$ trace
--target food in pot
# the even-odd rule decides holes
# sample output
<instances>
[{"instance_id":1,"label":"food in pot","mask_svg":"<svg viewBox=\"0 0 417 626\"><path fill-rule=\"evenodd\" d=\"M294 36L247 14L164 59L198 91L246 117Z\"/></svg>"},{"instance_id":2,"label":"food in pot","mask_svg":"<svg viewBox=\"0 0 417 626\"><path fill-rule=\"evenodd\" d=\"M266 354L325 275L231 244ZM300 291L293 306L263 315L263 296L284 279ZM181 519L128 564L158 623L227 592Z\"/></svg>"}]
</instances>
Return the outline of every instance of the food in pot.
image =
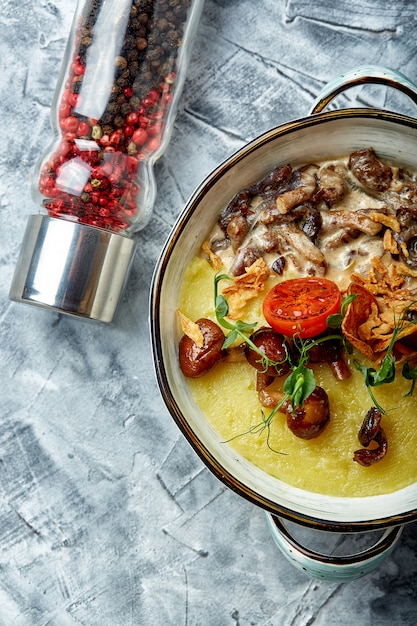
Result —
<instances>
[{"instance_id":1,"label":"food in pot","mask_svg":"<svg viewBox=\"0 0 417 626\"><path fill-rule=\"evenodd\" d=\"M313 491L338 495L369 495L392 491L417 480L414 456L417 436L413 421L417 416L414 385L417 374L417 194L417 175L382 160L371 147L339 159L295 167L291 165L276 168L262 180L238 192L223 210L200 255L187 268L179 306L184 334L179 349L180 364L197 402L222 438L254 464L286 482ZM186 327L195 324L217 324L215 347L207 366L190 373L183 367L185 343L193 342ZM209 351L209 337L200 337L201 347L193 346L196 356Z\"/></svg>"}]
</instances>

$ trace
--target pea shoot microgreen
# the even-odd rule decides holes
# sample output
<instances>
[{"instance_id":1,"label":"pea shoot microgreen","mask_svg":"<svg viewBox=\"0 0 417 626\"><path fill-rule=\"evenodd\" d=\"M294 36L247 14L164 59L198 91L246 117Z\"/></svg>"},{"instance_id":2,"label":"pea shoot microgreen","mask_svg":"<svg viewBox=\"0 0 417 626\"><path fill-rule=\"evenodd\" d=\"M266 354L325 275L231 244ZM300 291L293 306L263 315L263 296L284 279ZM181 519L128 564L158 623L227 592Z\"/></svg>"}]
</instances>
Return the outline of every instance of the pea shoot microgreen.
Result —
<instances>
[{"instance_id":1,"label":"pea shoot microgreen","mask_svg":"<svg viewBox=\"0 0 417 626\"><path fill-rule=\"evenodd\" d=\"M340 331L340 338L347 353L352 354L353 350L352 346L345 336L341 331L341 327L343 322L344 317L347 311L347 308L351 302L352 302L357 298L357 294L351 294L343 299L341 305L340 312L329 316L327 319L327 326L332 329L336 329Z\"/></svg>"},{"instance_id":2,"label":"pea shoot microgreen","mask_svg":"<svg viewBox=\"0 0 417 626\"><path fill-rule=\"evenodd\" d=\"M305 360L298 365L286 379L284 383L284 394L282 398L267 416L264 411L261 412L262 420L243 433L237 435L226 441L227 442L247 434L261 434L266 428L267 432L266 442L269 449L273 452L285 455L286 453L274 449L270 443L270 428L273 418L289 400L293 408L303 404L310 394L314 391L316 384L313 371L305 366ZM303 355L303 360L308 359L307 355Z\"/></svg>"},{"instance_id":3,"label":"pea shoot microgreen","mask_svg":"<svg viewBox=\"0 0 417 626\"><path fill-rule=\"evenodd\" d=\"M326 322L328 327L333 329L337 329L341 327L343 320L347 310L348 305L356 299L357 295L356 294L352 294L343 299L341 305L339 313L336 313L329 316L328 317Z\"/></svg>"},{"instance_id":4,"label":"pea shoot microgreen","mask_svg":"<svg viewBox=\"0 0 417 626\"><path fill-rule=\"evenodd\" d=\"M307 399L314 390L317 385L313 371L306 366L308 359L308 350L322 341L330 338L330 336L308 343L299 338L297 341L297 347L300 354L297 365L292 364L292 371L285 380L283 387L284 394L282 398L267 416L262 410L262 420L243 433L237 435L226 441L227 442L248 434L260 434L267 428L267 437L266 442L269 449L274 452L280 454L286 454L286 453L276 450L270 445L270 428L273 418L288 401L289 401L293 410L298 406L302 406Z\"/></svg>"},{"instance_id":5,"label":"pea shoot microgreen","mask_svg":"<svg viewBox=\"0 0 417 626\"><path fill-rule=\"evenodd\" d=\"M285 360L289 361L292 370L284 382L283 388L284 396L267 416L262 410L262 420L247 431L238 435L227 441L249 434L260 434L267 428L267 445L273 451L280 454L285 454L273 449L270 443L270 426L273 418L288 401L293 410L298 406L302 406L316 387L317 383L313 371L305 365L309 360L308 352L315 345L333 339L342 340L341 334L332 334L313 340L306 341L297 336L293 336L293 342L298 354L297 362L293 362L287 349ZM267 357L251 340L248 334L252 332L258 323L249 323L239 320L233 323L227 319L229 307L226 297L218 293L218 286L221 280L232 280L228 274L216 274L214 281L214 291L215 313L218 324L228 331L223 345L224 349L228 348L239 338L243 339L259 356L266 369L271 365L279 365ZM340 327L343 316L337 316L337 319L332 327L336 328ZM355 296L348 298L343 310L343 314L348 304Z\"/></svg>"},{"instance_id":6,"label":"pea shoot microgreen","mask_svg":"<svg viewBox=\"0 0 417 626\"><path fill-rule=\"evenodd\" d=\"M224 443L228 443L231 441L249 434L262 434L266 428L267 432L266 441L268 447L272 452L283 455L287 455L287 453L277 450L272 447L270 443L270 429L271 423L275 415L280 409L288 397L284 396L283 398L274 408L267 416L262 409L261 414L262 418L260 422L250 427L247 431L238 434L224 441Z\"/></svg>"},{"instance_id":7,"label":"pea shoot microgreen","mask_svg":"<svg viewBox=\"0 0 417 626\"><path fill-rule=\"evenodd\" d=\"M413 367L406 361L403 365L402 372L402 376L406 379L412 381L410 389L405 395L404 397L412 397L415 387L417 376L417 364Z\"/></svg>"}]
</instances>

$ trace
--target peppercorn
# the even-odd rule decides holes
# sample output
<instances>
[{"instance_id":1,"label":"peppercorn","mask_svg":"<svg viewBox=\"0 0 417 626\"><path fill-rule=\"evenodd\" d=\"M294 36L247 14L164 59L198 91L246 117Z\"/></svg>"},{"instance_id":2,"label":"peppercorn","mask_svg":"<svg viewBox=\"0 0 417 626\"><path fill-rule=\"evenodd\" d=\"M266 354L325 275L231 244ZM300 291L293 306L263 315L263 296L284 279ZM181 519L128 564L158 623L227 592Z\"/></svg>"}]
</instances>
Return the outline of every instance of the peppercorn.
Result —
<instances>
[{"instance_id":1,"label":"peppercorn","mask_svg":"<svg viewBox=\"0 0 417 626\"><path fill-rule=\"evenodd\" d=\"M68 214L82 222L114 230L124 228L136 211L134 197L139 192L135 179L140 161L159 147L164 124L163 120L166 108L172 100L171 91L174 87L177 49L181 44L185 24L191 0L132 0L124 37L114 59L114 76L109 98L98 120L78 114L75 108L82 94L82 89L89 63L89 49L97 40L94 30L104 0L87 0L79 20L74 39L75 45L70 71L58 111L62 140L55 153L42 170L38 186L46 198L44 204L50 215L58 216ZM62 165L77 157L92 167L92 172L78 196L73 196L54 186ZM91 140L95 148L84 147L78 139ZM100 207L99 215L95 207Z\"/></svg>"}]
</instances>

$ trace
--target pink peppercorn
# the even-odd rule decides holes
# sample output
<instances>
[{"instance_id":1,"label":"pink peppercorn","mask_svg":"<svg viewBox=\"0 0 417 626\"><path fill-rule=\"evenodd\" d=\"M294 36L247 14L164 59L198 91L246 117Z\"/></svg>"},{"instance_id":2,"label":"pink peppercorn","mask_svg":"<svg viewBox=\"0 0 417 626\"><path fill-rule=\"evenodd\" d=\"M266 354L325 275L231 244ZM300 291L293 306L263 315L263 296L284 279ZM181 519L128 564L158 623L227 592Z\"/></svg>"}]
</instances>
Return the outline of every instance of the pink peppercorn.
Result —
<instances>
[{"instance_id":1,"label":"pink peppercorn","mask_svg":"<svg viewBox=\"0 0 417 626\"><path fill-rule=\"evenodd\" d=\"M99 115L94 108L85 107L85 114L80 106L83 99L89 100L88 90L83 90L87 76L91 77L88 50L93 41L91 25L84 22L75 32L73 57L69 67L69 74L64 84L58 111L58 121L61 132L61 141L53 157L45 165L39 178L39 188L45 197L44 204L50 215L70 215L81 222L115 230L124 229L137 211L135 200L140 188L136 181L142 160L148 159L152 152L159 149L167 106L172 99L170 91L176 74L171 72L164 78L152 66L144 81L133 80L139 77L138 68L141 61L133 62L125 73L126 55L121 53L117 58L117 71L121 74L115 79L107 106ZM56 187L55 183L60 167L66 167L74 159L78 159L73 170L71 166L66 171L69 175L80 176L83 197L75 197ZM130 50L130 45L136 46L135 30L143 27L133 19L129 24L125 50ZM164 33L155 32L155 36L163 37ZM84 173L88 179L83 181ZM173 23L174 30L178 27Z\"/></svg>"},{"instance_id":2,"label":"pink peppercorn","mask_svg":"<svg viewBox=\"0 0 417 626\"><path fill-rule=\"evenodd\" d=\"M143 145L146 141L148 137L148 133L143 128L139 128L133 133L132 138L133 142L137 145L139 146Z\"/></svg>"},{"instance_id":3,"label":"pink peppercorn","mask_svg":"<svg viewBox=\"0 0 417 626\"><path fill-rule=\"evenodd\" d=\"M85 72L85 68L80 61L76 61L73 66L74 74L77 76L83 75Z\"/></svg>"},{"instance_id":4,"label":"pink peppercorn","mask_svg":"<svg viewBox=\"0 0 417 626\"><path fill-rule=\"evenodd\" d=\"M77 135L80 136L85 136L89 134L90 129L89 125L85 122L80 122L78 125L77 131Z\"/></svg>"},{"instance_id":5,"label":"pink peppercorn","mask_svg":"<svg viewBox=\"0 0 417 626\"><path fill-rule=\"evenodd\" d=\"M78 119L74 116L69 116L61 120L61 126L65 131L72 132L76 131L78 127Z\"/></svg>"},{"instance_id":6,"label":"pink peppercorn","mask_svg":"<svg viewBox=\"0 0 417 626\"><path fill-rule=\"evenodd\" d=\"M72 107L75 107L77 104L79 98L78 94L74 93L70 93L68 97L68 101Z\"/></svg>"}]
</instances>

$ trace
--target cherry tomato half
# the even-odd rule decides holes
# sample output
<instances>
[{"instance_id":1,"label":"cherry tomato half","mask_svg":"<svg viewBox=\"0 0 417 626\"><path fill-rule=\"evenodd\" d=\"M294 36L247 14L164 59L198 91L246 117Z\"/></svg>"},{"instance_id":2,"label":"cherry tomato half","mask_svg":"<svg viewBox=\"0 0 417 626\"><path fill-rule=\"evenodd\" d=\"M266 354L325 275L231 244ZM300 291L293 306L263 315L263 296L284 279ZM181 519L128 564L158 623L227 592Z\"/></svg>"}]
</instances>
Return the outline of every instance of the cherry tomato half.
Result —
<instances>
[{"instance_id":1,"label":"cherry tomato half","mask_svg":"<svg viewBox=\"0 0 417 626\"><path fill-rule=\"evenodd\" d=\"M340 308L341 296L338 286L328 279L316 277L308 277L285 280L279 283L270 290L263 301L263 313L268 324L276 331L286 336L298 335L302 338L309 338L319 335L327 329L326 322L329 315L339 312Z\"/></svg>"}]
</instances>

